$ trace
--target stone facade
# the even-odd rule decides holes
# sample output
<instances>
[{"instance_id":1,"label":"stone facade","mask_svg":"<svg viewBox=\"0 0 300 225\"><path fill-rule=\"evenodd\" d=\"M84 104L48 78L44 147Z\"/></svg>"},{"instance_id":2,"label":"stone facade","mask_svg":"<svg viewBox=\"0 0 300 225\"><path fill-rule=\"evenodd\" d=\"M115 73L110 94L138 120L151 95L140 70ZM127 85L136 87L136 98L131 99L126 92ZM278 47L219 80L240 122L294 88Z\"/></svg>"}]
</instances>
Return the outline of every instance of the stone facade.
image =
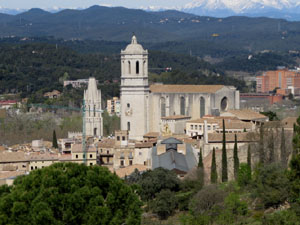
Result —
<instances>
[{"instance_id":1,"label":"stone facade","mask_svg":"<svg viewBox=\"0 0 300 225\"><path fill-rule=\"evenodd\" d=\"M232 109L239 109L239 92L233 86L215 85L166 85L160 84L148 85L148 51L143 49L141 45L137 43L137 39L133 35L131 43L121 53L121 130L129 130L129 139L142 140L144 134L150 132L161 132L161 128L164 124L162 118L170 116L179 115L191 117L191 119L197 119L207 114L218 115L222 112Z\"/></svg>"},{"instance_id":2,"label":"stone facade","mask_svg":"<svg viewBox=\"0 0 300 225\"><path fill-rule=\"evenodd\" d=\"M84 91L85 111L85 125L86 135L89 136L103 136L103 121L102 117L101 100L101 90L97 90L97 83L95 78L91 77L90 79L89 77L88 89Z\"/></svg>"}]
</instances>

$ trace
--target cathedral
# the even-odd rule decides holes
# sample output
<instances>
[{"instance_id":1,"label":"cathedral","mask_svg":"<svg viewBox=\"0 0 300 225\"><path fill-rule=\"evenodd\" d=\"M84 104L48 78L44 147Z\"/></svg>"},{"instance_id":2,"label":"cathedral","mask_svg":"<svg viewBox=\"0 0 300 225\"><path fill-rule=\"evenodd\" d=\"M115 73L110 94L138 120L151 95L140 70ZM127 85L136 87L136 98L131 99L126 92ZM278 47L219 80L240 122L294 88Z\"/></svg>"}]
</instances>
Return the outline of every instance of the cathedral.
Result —
<instances>
[{"instance_id":1,"label":"cathedral","mask_svg":"<svg viewBox=\"0 0 300 225\"><path fill-rule=\"evenodd\" d=\"M125 50L121 50L121 89L120 93L121 103L121 130L129 130L129 139L142 140L145 133L152 132L162 132L162 120L177 118L197 119L207 115L217 115L232 109L239 109L240 98L239 92L234 86L216 85L180 85L148 84L148 51L143 48L137 41L137 37L133 36L131 42Z\"/></svg>"}]
</instances>

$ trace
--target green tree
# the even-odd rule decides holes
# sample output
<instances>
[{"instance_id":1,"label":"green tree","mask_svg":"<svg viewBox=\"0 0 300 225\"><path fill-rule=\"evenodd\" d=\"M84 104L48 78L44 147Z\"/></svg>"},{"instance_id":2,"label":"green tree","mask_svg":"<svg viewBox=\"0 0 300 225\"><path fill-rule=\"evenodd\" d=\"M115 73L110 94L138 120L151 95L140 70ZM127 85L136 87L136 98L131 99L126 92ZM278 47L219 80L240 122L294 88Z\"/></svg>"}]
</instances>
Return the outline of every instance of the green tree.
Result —
<instances>
[{"instance_id":1,"label":"green tree","mask_svg":"<svg viewBox=\"0 0 300 225\"><path fill-rule=\"evenodd\" d=\"M249 167L251 172L252 168L252 161L251 148L250 144L248 144L247 155L247 164Z\"/></svg>"},{"instance_id":2,"label":"green tree","mask_svg":"<svg viewBox=\"0 0 300 225\"><path fill-rule=\"evenodd\" d=\"M223 118L223 136L222 153L222 182L226 182L228 181L228 177L227 162L227 158L226 145L226 141L225 126L225 122Z\"/></svg>"},{"instance_id":3,"label":"green tree","mask_svg":"<svg viewBox=\"0 0 300 225\"><path fill-rule=\"evenodd\" d=\"M290 198L291 202L295 202L296 203L300 206L300 154L298 154L293 156L290 162L290 169L288 173L288 177L291 185L290 194Z\"/></svg>"},{"instance_id":4,"label":"green tree","mask_svg":"<svg viewBox=\"0 0 300 225\"><path fill-rule=\"evenodd\" d=\"M233 154L234 164L234 176L236 180L238 177L239 165L238 150L237 140L237 136L235 133L235 139L234 150Z\"/></svg>"},{"instance_id":5,"label":"green tree","mask_svg":"<svg viewBox=\"0 0 300 225\"><path fill-rule=\"evenodd\" d=\"M264 164L265 160L264 144L264 131L263 124L261 124L260 129L260 133L259 148L259 162L260 164Z\"/></svg>"},{"instance_id":6,"label":"green tree","mask_svg":"<svg viewBox=\"0 0 300 225\"><path fill-rule=\"evenodd\" d=\"M292 155L297 155L300 151L300 115L297 119L296 124L294 124L293 137L293 150Z\"/></svg>"},{"instance_id":7,"label":"green tree","mask_svg":"<svg viewBox=\"0 0 300 225\"><path fill-rule=\"evenodd\" d=\"M270 137L268 141L268 147L269 155L268 162L271 163L275 162L275 156L274 141L274 136L272 128L269 133L270 133Z\"/></svg>"},{"instance_id":8,"label":"green tree","mask_svg":"<svg viewBox=\"0 0 300 225\"><path fill-rule=\"evenodd\" d=\"M212 158L211 169L211 175L210 179L212 184L215 183L217 183L218 177L216 163L215 148L213 148Z\"/></svg>"},{"instance_id":9,"label":"green tree","mask_svg":"<svg viewBox=\"0 0 300 225\"><path fill-rule=\"evenodd\" d=\"M171 215L174 213L176 206L176 198L174 193L167 189L168 190L161 190L157 195L156 193L156 197L154 200L152 204L152 211L158 215L160 219L166 219Z\"/></svg>"},{"instance_id":10,"label":"green tree","mask_svg":"<svg viewBox=\"0 0 300 225\"><path fill-rule=\"evenodd\" d=\"M200 148L199 157L198 168L202 168L203 170L203 165L202 152L202 148Z\"/></svg>"},{"instance_id":11,"label":"green tree","mask_svg":"<svg viewBox=\"0 0 300 225\"><path fill-rule=\"evenodd\" d=\"M172 191L178 191L179 189L180 181L175 173L175 172L162 168L157 168L152 171L148 171L143 173L137 184L141 186L139 193L142 199L143 200L148 201L155 198L155 195L164 189L168 189Z\"/></svg>"},{"instance_id":12,"label":"green tree","mask_svg":"<svg viewBox=\"0 0 300 225\"><path fill-rule=\"evenodd\" d=\"M113 174L106 168L98 166L87 167L83 164L69 163L57 163L42 169L32 171L29 175L18 177L15 181L10 191L0 195L0 224L31 224L35 225L44 224L135 224L140 224L141 220L141 203L131 187L125 184L124 181Z\"/></svg>"},{"instance_id":13,"label":"green tree","mask_svg":"<svg viewBox=\"0 0 300 225\"><path fill-rule=\"evenodd\" d=\"M53 129L53 134L52 147L56 148L57 150L58 146L56 134L56 131L54 130Z\"/></svg>"},{"instance_id":14,"label":"green tree","mask_svg":"<svg viewBox=\"0 0 300 225\"><path fill-rule=\"evenodd\" d=\"M280 153L281 163L284 168L286 168L287 164L287 155L285 143L285 137L284 128L282 128L281 134L281 138Z\"/></svg>"},{"instance_id":15,"label":"green tree","mask_svg":"<svg viewBox=\"0 0 300 225\"><path fill-rule=\"evenodd\" d=\"M288 197L289 189L289 181L287 177L283 168L277 164L268 164L264 166L258 166L255 171L253 175L253 183L252 181L253 189L253 196L259 198L265 208L272 207L276 207L286 201Z\"/></svg>"},{"instance_id":16,"label":"green tree","mask_svg":"<svg viewBox=\"0 0 300 225\"><path fill-rule=\"evenodd\" d=\"M199 157L198 168L200 171L199 170L200 174L199 175L201 180L200 181L203 186L204 184L204 177L205 173L204 172L204 168L202 154L202 150L200 147Z\"/></svg>"},{"instance_id":17,"label":"green tree","mask_svg":"<svg viewBox=\"0 0 300 225\"><path fill-rule=\"evenodd\" d=\"M248 164L244 163L241 163L239 168L238 175L237 179L239 186L243 187L249 185L251 181L251 169Z\"/></svg>"}]
</instances>

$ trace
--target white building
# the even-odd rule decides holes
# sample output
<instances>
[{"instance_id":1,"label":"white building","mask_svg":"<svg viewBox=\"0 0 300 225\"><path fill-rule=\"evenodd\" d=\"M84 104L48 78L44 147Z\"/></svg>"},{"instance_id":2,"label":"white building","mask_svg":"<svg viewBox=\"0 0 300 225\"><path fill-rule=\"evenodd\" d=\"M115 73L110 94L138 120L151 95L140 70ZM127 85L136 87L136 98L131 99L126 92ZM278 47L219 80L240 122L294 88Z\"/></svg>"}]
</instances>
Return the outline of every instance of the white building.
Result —
<instances>
[{"instance_id":1,"label":"white building","mask_svg":"<svg viewBox=\"0 0 300 225\"><path fill-rule=\"evenodd\" d=\"M143 135L149 132L161 132L162 127L170 127L172 124L163 124L163 118L180 115L189 117L193 120L208 114L217 115L231 109L239 109L239 92L235 87L220 85L168 85L158 84L148 85L148 51L143 49L141 45L137 43L137 39L133 35L131 43L125 49L121 51L121 130L129 130L129 139L143 140Z\"/></svg>"},{"instance_id":2,"label":"white building","mask_svg":"<svg viewBox=\"0 0 300 225\"><path fill-rule=\"evenodd\" d=\"M89 136L103 136L103 121L102 117L101 100L101 90L97 90L97 84L95 78L91 77L90 79L89 77L88 89L84 91L85 111L85 125L86 135Z\"/></svg>"}]
</instances>

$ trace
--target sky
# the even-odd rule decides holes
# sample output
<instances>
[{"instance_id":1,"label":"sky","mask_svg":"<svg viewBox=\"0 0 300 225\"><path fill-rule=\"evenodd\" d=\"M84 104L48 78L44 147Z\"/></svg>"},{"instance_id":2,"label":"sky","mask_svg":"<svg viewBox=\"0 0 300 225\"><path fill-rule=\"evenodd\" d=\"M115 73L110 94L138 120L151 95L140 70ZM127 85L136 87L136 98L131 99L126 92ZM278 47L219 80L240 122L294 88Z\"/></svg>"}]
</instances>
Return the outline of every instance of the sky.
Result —
<instances>
[{"instance_id":1,"label":"sky","mask_svg":"<svg viewBox=\"0 0 300 225\"><path fill-rule=\"evenodd\" d=\"M41 8L45 9L50 8L85 8L89 7L93 5L116 6L123 6L129 8L147 8L151 6L158 7L165 7L169 8L180 7L184 6L187 3L191 2L193 0L0 0L0 8L19 9Z\"/></svg>"}]
</instances>

